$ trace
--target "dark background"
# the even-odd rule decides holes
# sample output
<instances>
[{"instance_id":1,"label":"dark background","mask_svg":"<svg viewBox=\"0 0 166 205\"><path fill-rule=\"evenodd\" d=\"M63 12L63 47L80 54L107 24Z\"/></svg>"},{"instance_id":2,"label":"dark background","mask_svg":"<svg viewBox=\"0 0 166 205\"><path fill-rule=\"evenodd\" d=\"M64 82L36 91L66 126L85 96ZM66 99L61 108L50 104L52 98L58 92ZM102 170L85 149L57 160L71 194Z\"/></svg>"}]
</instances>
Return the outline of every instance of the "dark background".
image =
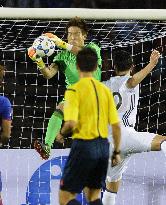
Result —
<instances>
[{"instance_id":1,"label":"dark background","mask_svg":"<svg viewBox=\"0 0 166 205\"><path fill-rule=\"evenodd\" d=\"M166 8L166 5L164 0L158 0L160 1L154 0L106 0L83 0L85 1L79 0L59 0L61 1L51 0L48 1L46 0L0 0L0 5L4 7L20 7L24 8L28 7L31 8L36 7L40 8L44 7L49 8L92 8L121 9L148 9L146 8L153 9L162 9Z\"/></svg>"}]
</instances>

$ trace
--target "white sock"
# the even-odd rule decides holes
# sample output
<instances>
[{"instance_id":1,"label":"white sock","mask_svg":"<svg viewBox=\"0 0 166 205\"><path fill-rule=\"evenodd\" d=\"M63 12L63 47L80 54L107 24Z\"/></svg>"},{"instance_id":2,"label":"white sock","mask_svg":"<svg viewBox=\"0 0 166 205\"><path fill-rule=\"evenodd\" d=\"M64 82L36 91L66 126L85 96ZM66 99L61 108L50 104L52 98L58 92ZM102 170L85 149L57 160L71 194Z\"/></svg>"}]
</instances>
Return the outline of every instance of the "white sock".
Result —
<instances>
[{"instance_id":1,"label":"white sock","mask_svg":"<svg viewBox=\"0 0 166 205\"><path fill-rule=\"evenodd\" d=\"M105 192L104 191L102 201L103 205L115 205L115 201L117 194L117 193L108 192L106 189Z\"/></svg>"},{"instance_id":2,"label":"white sock","mask_svg":"<svg viewBox=\"0 0 166 205\"><path fill-rule=\"evenodd\" d=\"M166 156L166 141L164 141L161 145L161 149L164 153Z\"/></svg>"}]
</instances>

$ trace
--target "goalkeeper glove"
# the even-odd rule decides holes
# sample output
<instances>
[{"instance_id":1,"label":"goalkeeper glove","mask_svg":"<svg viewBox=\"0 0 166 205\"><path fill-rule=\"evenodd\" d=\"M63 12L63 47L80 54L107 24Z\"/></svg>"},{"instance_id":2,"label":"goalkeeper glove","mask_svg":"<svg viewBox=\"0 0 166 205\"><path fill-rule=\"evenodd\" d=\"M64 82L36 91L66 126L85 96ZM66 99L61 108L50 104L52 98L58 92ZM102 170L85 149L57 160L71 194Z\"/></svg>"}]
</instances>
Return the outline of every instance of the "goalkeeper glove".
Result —
<instances>
[{"instance_id":1,"label":"goalkeeper glove","mask_svg":"<svg viewBox=\"0 0 166 205\"><path fill-rule=\"evenodd\" d=\"M28 56L35 62L36 62L37 65L39 69L40 70L44 68L45 68L45 64L42 59L42 58L37 55L36 56L36 51L33 47L29 47L31 48L28 48Z\"/></svg>"},{"instance_id":2,"label":"goalkeeper glove","mask_svg":"<svg viewBox=\"0 0 166 205\"><path fill-rule=\"evenodd\" d=\"M69 51L71 51L72 47L74 46L65 42L55 35L51 33L44 33L43 35L48 37L49 38L60 48L65 49Z\"/></svg>"}]
</instances>

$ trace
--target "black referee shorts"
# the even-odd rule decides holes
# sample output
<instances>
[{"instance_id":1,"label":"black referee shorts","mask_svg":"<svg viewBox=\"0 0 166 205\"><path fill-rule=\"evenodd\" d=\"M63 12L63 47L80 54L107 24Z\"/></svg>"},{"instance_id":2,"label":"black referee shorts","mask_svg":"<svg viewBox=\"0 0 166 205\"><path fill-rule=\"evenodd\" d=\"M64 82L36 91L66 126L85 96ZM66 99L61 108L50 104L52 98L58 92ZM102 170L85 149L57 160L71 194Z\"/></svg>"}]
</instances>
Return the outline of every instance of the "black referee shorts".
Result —
<instances>
[{"instance_id":1,"label":"black referee shorts","mask_svg":"<svg viewBox=\"0 0 166 205\"><path fill-rule=\"evenodd\" d=\"M60 183L60 189L63 190L75 193L79 193L84 189L82 188L86 187L97 189L100 189L104 185L107 171L109 154L109 143L107 139L104 139L100 137L99 138L92 140L84 140L74 139L72 145L71 150L63 171L62 177Z\"/></svg>"}]
</instances>

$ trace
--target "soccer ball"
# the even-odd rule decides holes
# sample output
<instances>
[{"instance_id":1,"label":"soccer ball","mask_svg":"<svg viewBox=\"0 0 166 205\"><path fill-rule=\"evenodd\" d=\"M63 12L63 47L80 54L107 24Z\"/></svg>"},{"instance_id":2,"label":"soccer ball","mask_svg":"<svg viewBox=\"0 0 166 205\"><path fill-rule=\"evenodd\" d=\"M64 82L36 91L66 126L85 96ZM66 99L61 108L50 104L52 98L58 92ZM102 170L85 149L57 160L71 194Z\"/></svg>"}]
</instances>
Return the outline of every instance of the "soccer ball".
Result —
<instances>
[{"instance_id":1,"label":"soccer ball","mask_svg":"<svg viewBox=\"0 0 166 205\"><path fill-rule=\"evenodd\" d=\"M40 36L36 39L35 40L32 46L36 51L36 54L41 57L45 57L45 56L49 57L50 56L54 53L55 49L55 45L54 42L47 37L43 35L44 36Z\"/></svg>"}]
</instances>

